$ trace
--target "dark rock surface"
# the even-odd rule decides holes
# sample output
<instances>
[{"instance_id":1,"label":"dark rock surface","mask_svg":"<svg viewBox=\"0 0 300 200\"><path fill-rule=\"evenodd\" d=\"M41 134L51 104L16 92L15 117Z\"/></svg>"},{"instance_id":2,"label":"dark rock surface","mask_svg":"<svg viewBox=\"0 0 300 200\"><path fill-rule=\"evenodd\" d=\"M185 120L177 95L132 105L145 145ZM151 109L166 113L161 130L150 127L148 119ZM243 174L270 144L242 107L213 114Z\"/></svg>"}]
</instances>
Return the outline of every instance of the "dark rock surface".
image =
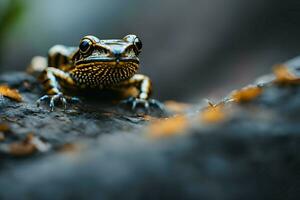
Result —
<instances>
[{"instance_id":1,"label":"dark rock surface","mask_svg":"<svg viewBox=\"0 0 300 200\"><path fill-rule=\"evenodd\" d=\"M39 108L35 107L35 101L42 93L38 85L32 77L22 73L9 73L0 77L0 83L6 83L19 90L23 97L23 102L17 103L4 97L0 99L0 122L9 126L10 130L4 134L5 138L0 144L0 199L130 199L291 199L300 199L300 189L300 85L292 85L264 84L262 94L248 103L226 103L225 119L220 122L207 124L200 122L198 109L191 109L187 114L190 125L180 134L156 139L151 138L151 129L147 128L150 117L139 116L113 105L101 102L84 100L85 105L80 104L72 106L65 112L59 108L50 113L45 107ZM13 155L8 149L11 143L24 140L29 133L33 133L42 145L36 152L23 157ZM162 116L156 111L152 111L153 119Z\"/></svg>"}]
</instances>

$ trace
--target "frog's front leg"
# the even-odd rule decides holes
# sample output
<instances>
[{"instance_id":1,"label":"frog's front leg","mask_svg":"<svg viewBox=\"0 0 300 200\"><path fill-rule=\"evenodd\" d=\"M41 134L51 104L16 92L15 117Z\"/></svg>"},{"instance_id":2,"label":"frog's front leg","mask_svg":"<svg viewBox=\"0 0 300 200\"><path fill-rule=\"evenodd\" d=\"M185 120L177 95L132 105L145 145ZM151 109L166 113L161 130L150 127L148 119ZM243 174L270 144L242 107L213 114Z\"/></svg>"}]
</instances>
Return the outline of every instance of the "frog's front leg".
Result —
<instances>
[{"instance_id":1,"label":"frog's front leg","mask_svg":"<svg viewBox=\"0 0 300 200\"><path fill-rule=\"evenodd\" d=\"M130 79L123 82L118 86L121 87L129 87L134 86L136 87L138 91L138 95L136 97L132 97L122 102L124 103L128 103L132 105L132 109L135 109L138 104L143 105L147 110L149 107L149 105L152 105L157 107L163 110L163 104L158 101L154 99L150 99L150 97L152 90L152 84L150 78L144 75L140 74L136 74L131 78Z\"/></svg>"},{"instance_id":2,"label":"frog's front leg","mask_svg":"<svg viewBox=\"0 0 300 200\"><path fill-rule=\"evenodd\" d=\"M74 80L71 77L68 73L61 70L57 68L49 67L47 67L42 73L39 78L39 79L43 85L45 90L47 94L41 97L37 102L37 106L39 106L41 102L46 100L50 100L50 110L53 111L55 106L55 102L59 101L63 104L64 108L66 108L67 102L67 100L72 101L76 101L77 99L76 98L72 98L64 95L61 89L61 85L59 84L58 79L70 86L74 86L75 84Z\"/></svg>"}]
</instances>

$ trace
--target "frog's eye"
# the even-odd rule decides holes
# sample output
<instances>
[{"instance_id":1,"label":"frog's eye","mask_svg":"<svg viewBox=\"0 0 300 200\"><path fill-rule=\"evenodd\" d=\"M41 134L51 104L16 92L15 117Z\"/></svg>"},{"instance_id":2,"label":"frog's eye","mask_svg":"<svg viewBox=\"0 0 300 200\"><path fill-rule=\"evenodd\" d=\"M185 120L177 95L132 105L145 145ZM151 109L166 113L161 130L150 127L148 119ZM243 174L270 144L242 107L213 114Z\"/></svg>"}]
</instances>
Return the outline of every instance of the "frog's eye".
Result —
<instances>
[{"instance_id":1,"label":"frog's eye","mask_svg":"<svg viewBox=\"0 0 300 200\"><path fill-rule=\"evenodd\" d=\"M133 43L134 46L138 53L140 53L140 52L142 48L142 43L140 39L135 35L131 35L133 34L129 35L128 35L124 37L124 39L125 41Z\"/></svg>"},{"instance_id":2,"label":"frog's eye","mask_svg":"<svg viewBox=\"0 0 300 200\"><path fill-rule=\"evenodd\" d=\"M83 39L80 43L79 48L82 53L87 53L90 49L92 46L92 41L88 39Z\"/></svg>"},{"instance_id":3,"label":"frog's eye","mask_svg":"<svg viewBox=\"0 0 300 200\"><path fill-rule=\"evenodd\" d=\"M134 41L134 44L138 51L140 52L142 48L142 42L141 41L137 36Z\"/></svg>"}]
</instances>

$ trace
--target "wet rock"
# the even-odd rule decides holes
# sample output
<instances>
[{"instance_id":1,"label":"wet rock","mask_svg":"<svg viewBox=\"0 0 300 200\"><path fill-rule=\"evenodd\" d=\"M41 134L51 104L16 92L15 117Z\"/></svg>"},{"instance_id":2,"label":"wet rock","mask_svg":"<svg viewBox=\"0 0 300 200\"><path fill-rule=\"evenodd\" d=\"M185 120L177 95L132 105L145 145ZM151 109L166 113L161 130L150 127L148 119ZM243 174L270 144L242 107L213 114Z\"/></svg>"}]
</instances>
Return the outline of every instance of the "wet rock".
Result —
<instances>
[{"instance_id":1,"label":"wet rock","mask_svg":"<svg viewBox=\"0 0 300 200\"><path fill-rule=\"evenodd\" d=\"M250 93L245 89L236 91L218 103L205 105L194 105L195 109L190 106L184 112L181 105L177 116L166 118L166 114L154 110L148 115L139 115L110 103L94 100L83 100L83 104L70 106L66 112L59 108L50 113L46 107L36 108L35 101L42 93L41 89L32 77L22 73L9 73L0 77L0 83L5 83L19 90L23 98L23 102L15 102L4 97L0 101L0 124L5 124L6 129L2 133L0 144L0 199L200 199L299 199L300 134L300 86L296 84L278 84L275 76L262 84L251 86ZM46 151L40 151L35 147L34 153L21 157L12 156L3 147L26 140L30 132L42 144L47 146Z\"/></svg>"}]
</instances>

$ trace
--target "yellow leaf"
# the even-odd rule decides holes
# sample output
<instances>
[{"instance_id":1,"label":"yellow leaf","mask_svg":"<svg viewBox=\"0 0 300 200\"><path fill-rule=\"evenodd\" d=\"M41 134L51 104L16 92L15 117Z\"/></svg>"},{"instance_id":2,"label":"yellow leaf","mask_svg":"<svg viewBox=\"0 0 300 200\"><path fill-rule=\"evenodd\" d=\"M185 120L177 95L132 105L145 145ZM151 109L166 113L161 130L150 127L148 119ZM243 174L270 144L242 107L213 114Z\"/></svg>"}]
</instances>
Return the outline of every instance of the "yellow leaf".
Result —
<instances>
[{"instance_id":1,"label":"yellow leaf","mask_svg":"<svg viewBox=\"0 0 300 200\"><path fill-rule=\"evenodd\" d=\"M175 113L182 113L186 111L187 109L191 107L189 104L177 102L175 101L166 101L165 104L166 108L171 111Z\"/></svg>"},{"instance_id":2,"label":"yellow leaf","mask_svg":"<svg viewBox=\"0 0 300 200\"><path fill-rule=\"evenodd\" d=\"M167 137L180 134L184 132L185 128L186 130L188 126L189 125L187 117L182 115L178 115L178 116L173 117L162 120L156 121L151 124L150 125L148 129L149 135L152 138L160 138Z\"/></svg>"},{"instance_id":3,"label":"yellow leaf","mask_svg":"<svg viewBox=\"0 0 300 200\"><path fill-rule=\"evenodd\" d=\"M291 73L288 69L288 67L282 64L274 67L273 72L276 77L276 82L282 84L299 84L300 82L300 78Z\"/></svg>"},{"instance_id":4,"label":"yellow leaf","mask_svg":"<svg viewBox=\"0 0 300 200\"><path fill-rule=\"evenodd\" d=\"M13 100L18 101L16 102L20 102L22 101L22 97L18 91L19 90L13 89L12 90L9 86L5 85L0 85L0 95L2 95Z\"/></svg>"},{"instance_id":5,"label":"yellow leaf","mask_svg":"<svg viewBox=\"0 0 300 200\"><path fill-rule=\"evenodd\" d=\"M213 106L211 105L205 109L200 113L200 119L202 122L209 123L214 123L222 121L225 119L225 114L223 110L223 106L222 104L220 105Z\"/></svg>"},{"instance_id":6,"label":"yellow leaf","mask_svg":"<svg viewBox=\"0 0 300 200\"><path fill-rule=\"evenodd\" d=\"M231 93L231 95L230 99L231 99L236 102L246 102L250 101L254 99L262 93L262 88L257 86L248 86L238 90L236 90Z\"/></svg>"}]
</instances>

